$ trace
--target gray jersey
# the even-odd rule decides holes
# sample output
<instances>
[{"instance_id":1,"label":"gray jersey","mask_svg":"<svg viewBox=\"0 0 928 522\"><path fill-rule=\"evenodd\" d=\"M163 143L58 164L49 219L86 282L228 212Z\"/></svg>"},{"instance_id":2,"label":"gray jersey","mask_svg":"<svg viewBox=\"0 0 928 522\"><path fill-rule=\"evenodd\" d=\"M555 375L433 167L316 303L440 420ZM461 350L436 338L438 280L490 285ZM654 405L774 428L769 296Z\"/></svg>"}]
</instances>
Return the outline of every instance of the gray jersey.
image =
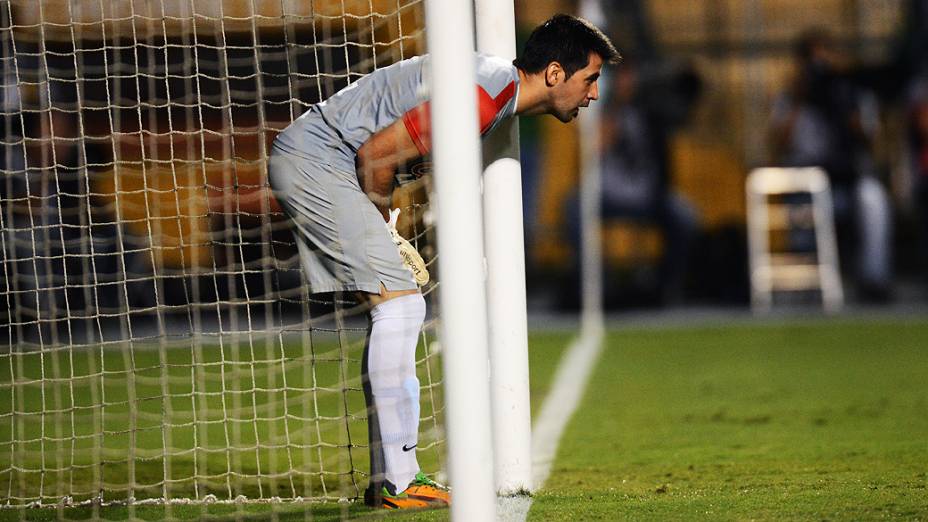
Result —
<instances>
[{"instance_id":1,"label":"gray jersey","mask_svg":"<svg viewBox=\"0 0 928 522\"><path fill-rule=\"evenodd\" d=\"M280 151L310 160L323 163L344 171L354 172L356 152L374 133L403 118L414 141L422 153L427 153L420 136L427 133L427 118L420 118L421 111L426 110L429 96L427 74L429 56L410 58L372 72L324 101L313 106L277 136L275 145ZM479 105L481 134L487 134L502 121L515 113L519 82L518 70L509 62L498 57L476 54L477 90Z\"/></svg>"}]
</instances>

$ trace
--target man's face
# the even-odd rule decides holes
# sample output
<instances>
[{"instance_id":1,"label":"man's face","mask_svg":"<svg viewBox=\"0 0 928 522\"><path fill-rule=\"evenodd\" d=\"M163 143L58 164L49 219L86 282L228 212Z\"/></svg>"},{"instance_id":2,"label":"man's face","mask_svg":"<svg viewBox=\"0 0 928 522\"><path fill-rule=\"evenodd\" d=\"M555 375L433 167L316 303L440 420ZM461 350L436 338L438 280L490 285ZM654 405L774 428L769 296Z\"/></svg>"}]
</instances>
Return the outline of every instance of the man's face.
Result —
<instances>
[{"instance_id":1,"label":"man's face","mask_svg":"<svg viewBox=\"0 0 928 522\"><path fill-rule=\"evenodd\" d=\"M587 107L591 101L598 99L599 95L598 86L598 80L600 76L603 60L597 53L591 51L587 66L577 71L567 79L565 71L560 70L552 86L553 92L553 101L550 113L566 124L578 115L580 107ZM551 79L549 74L549 84Z\"/></svg>"}]
</instances>

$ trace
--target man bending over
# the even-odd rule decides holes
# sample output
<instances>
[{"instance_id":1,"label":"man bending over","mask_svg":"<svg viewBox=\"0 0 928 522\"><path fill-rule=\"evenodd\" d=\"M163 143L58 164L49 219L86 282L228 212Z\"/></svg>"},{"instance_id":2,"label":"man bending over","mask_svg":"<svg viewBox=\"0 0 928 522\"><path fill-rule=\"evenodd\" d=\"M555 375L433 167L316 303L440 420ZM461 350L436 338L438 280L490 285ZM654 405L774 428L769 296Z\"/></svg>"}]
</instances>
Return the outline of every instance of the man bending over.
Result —
<instances>
[{"instance_id":1,"label":"man bending over","mask_svg":"<svg viewBox=\"0 0 928 522\"><path fill-rule=\"evenodd\" d=\"M450 504L449 491L421 473L416 456L419 416L419 382L416 377L415 350L426 307L411 268L403 260L385 223L389 220L396 168L430 151L428 84L429 56L417 56L377 70L310 108L275 139L270 159L269 180L279 204L294 221L301 261L313 293L358 292L370 306L370 328L363 363L364 392L368 402L371 457L371 481L364 498L369 505L391 508L423 507L435 504ZM476 91L481 135L486 135L503 121L516 115L550 114L567 123L599 96L597 83L603 63L617 63L621 57L607 37L587 21L568 15L556 15L533 31L521 56L511 63L498 57L476 54Z\"/></svg>"}]
</instances>

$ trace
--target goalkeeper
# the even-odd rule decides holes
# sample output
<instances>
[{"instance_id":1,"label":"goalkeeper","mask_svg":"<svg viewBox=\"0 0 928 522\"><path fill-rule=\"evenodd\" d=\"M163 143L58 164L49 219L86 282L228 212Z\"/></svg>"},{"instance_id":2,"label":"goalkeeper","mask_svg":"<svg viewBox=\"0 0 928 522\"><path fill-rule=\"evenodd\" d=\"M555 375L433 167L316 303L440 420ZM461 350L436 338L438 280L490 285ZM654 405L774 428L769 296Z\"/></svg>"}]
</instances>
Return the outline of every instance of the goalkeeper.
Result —
<instances>
[{"instance_id":1,"label":"goalkeeper","mask_svg":"<svg viewBox=\"0 0 928 522\"><path fill-rule=\"evenodd\" d=\"M411 246L388 229L396 168L429 152L428 56L419 56L379 69L310 108L275 139L270 159L269 180L279 202L295 224L301 261L313 293L359 292L370 305L370 327L363 363L363 381L370 412L371 482L364 497L369 504L393 509L451 503L447 489L433 482L420 471L416 457L419 416L419 385L415 369L415 349L426 310L417 282L426 280L422 260ZM533 31L521 56L512 62L478 53L475 60L480 132L483 136L514 115L552 114L564 123L573 119L583 107L599 97L597 81L603 63L618 63L620 56L607 37L587 21L567 15L556 15Z\"/></svg>"}]
</instances>

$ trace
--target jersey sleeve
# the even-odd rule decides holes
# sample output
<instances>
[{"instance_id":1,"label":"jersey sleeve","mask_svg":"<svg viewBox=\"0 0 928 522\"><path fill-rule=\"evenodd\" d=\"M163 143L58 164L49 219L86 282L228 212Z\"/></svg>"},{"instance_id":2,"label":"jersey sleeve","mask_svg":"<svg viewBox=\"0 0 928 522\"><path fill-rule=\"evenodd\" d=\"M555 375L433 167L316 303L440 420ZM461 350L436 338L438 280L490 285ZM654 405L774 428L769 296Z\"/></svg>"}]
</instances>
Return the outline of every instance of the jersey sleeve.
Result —
<instances>
[{"instance_id":1,"label":"jersey sleeve","mask_svg":"<svg viewBox=\"0 0 928 522\"><path fill-rule=\"evenodd\" d=\"M478 105L480 135L482 136L489 132L503 119L511 115L506 109L515 94L515 83L511 81L497 96L493 97L481 86L477 85L476 90ZM403 121L408 132L420 153L424 155L430 151L430 102L424 102L404 114Z\"/></svg>"},{"instance_id":2,"label":"jersey sleeve","mask_svg":"<svg viewBox=\"0 0 928 522\"><path fill-rule=\"evenodd\" d=\"M510 103L512 101L516 91L515 82L510 82L494 97L489 94L483 87L478 85L477 89L478 97L478 105L480 116L480 132L482 136L487 134L494 128L504 119L512 115L514 111L514 104Z\"/></svg>"},{"instance_id":3,"label":"jersey sleeve","mask_svg":"<svg viewBox=\"0 0 928 522\"><path fill-rule=\"evenodd\" d=\"M430 150L430 103L426 101L405 113L402 118L406 128L409 134L421 155L427 154Z\"/></svg>"}]
</instances>

